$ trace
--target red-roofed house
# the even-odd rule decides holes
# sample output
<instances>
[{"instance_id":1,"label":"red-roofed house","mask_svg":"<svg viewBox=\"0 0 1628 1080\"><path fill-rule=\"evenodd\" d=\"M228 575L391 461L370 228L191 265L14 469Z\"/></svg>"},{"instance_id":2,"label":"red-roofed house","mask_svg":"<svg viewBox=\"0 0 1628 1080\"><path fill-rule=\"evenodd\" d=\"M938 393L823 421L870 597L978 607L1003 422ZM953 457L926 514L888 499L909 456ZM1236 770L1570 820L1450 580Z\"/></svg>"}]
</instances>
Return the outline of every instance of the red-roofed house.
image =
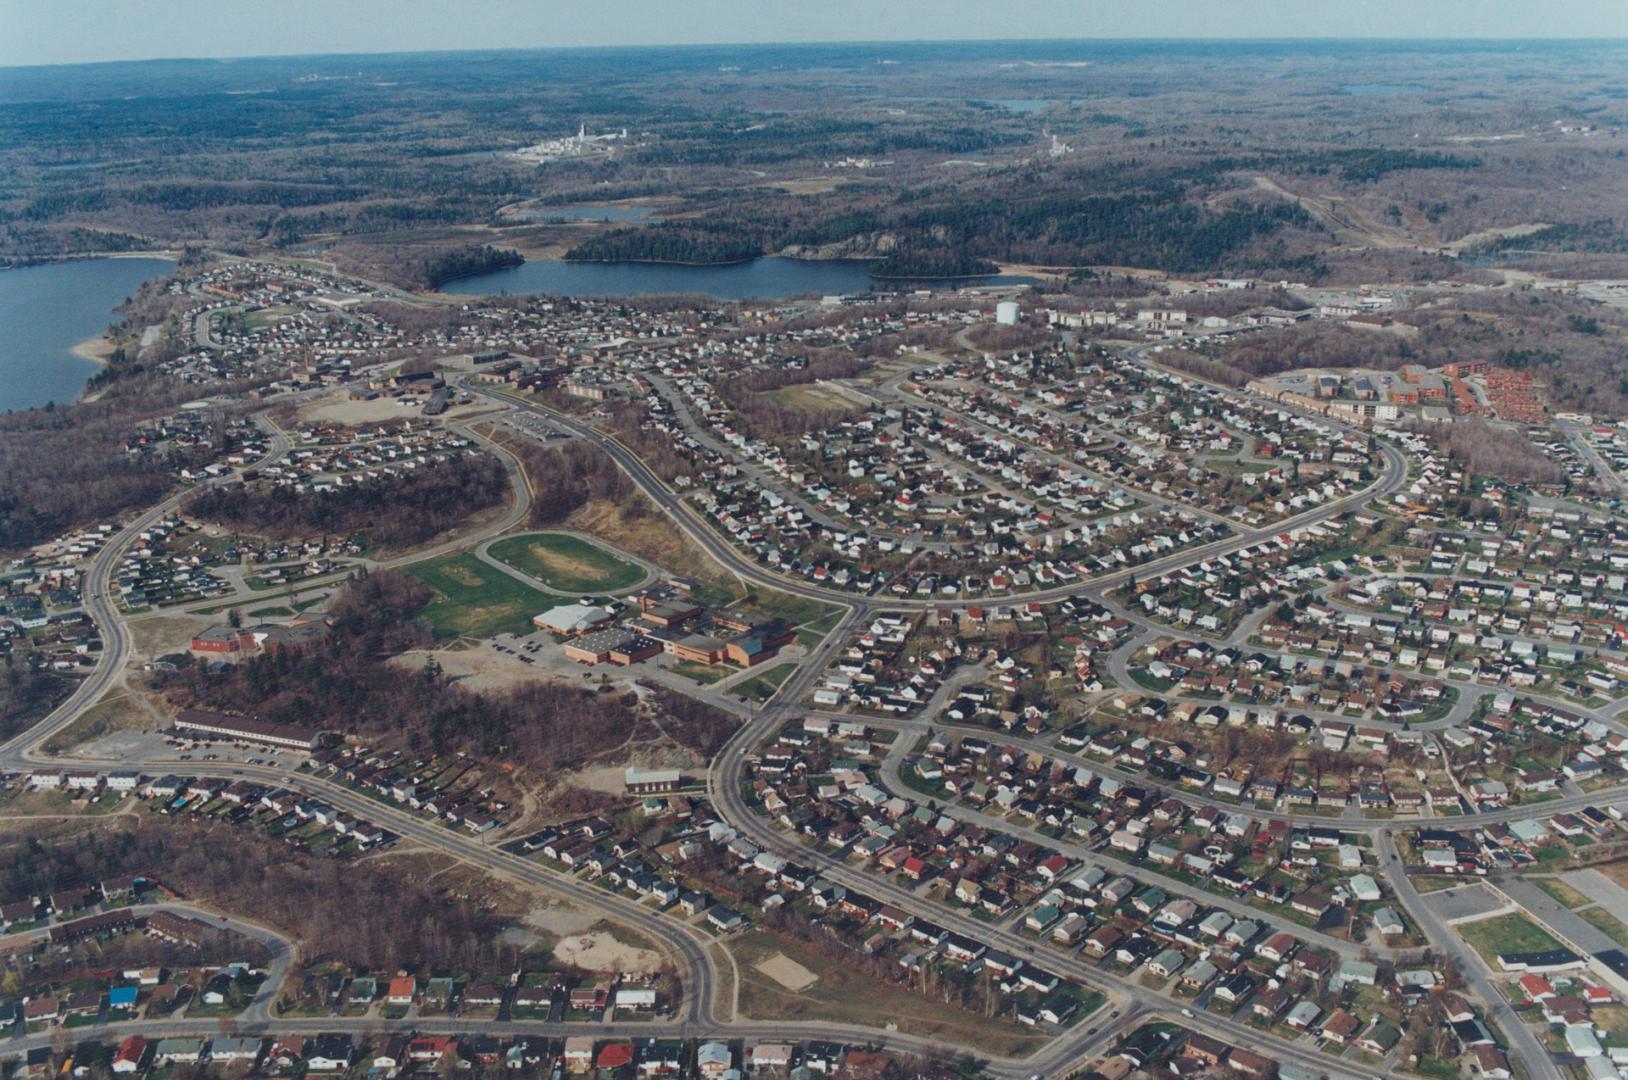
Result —
<instances>
[{"instance_id":1,"label":"red-roofed house","mask_svg":"<svg viewBox=\"0 0 1628 1080\"><path fill-rule=\"evenodd\" d=\"M422 1036L412 1040L407 1046L407 1056L410 1061L425 1063L439 1063L448 1054L456 1049L457 1040L451 1037L435 1036Z\"/></svg>"},{"instance_id":2,"label":"red-roofed house","mask_svg":"<svg viewBox=\"0 0 1628 1080\"><path fill-rule=\"evenodd\" d=\"M134 1073L140 1070L148 1047L147 1041L140 1035L130 1035L122 1041L111 1063L111 1069L115 1074Z\"/></svg>"},{"instance_id":3,"label":"red-roofed house","mask_svg":"<svg viewBox=\"0 0 1628 1080\"><path fill-rule=\"evenodd\" d=\"M1519 978L1519 984L1528 1002L1537 1002L1555 996L1555 992L1547 980L1535 974L1528 973Z\"/></svg>"},{"instance_id":4,"label":"red-roofed house","mask_svg":"<svg viewBox=\"0 0 1628 1080\"><path fill-rule=\"evenodd\" d=\"M608 1043L600 1049L596 1061L596 1067L600 1069L615 1069L625 1067L633 1061L634 1052L632 1043L627 1041L614 1041Z\"/></svg>"}]
</instances>

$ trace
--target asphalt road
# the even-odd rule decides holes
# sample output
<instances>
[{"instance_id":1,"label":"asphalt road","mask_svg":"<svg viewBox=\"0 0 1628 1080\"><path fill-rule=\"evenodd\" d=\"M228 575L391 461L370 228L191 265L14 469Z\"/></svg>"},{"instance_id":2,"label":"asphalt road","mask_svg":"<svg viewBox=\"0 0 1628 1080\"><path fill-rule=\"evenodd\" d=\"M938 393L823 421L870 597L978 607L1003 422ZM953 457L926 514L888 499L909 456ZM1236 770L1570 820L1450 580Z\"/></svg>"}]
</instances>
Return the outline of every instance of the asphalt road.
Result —
<instances>
[{"instance_id":1,"label":"asphalt road","mask_svg":"<svg viewBox=\"0 0 1628 1080\"><path fill-rule=\"evenodd\" d=\"M180 900L129 905L123 909L139 920L160 911L168 911L204 922L216 929L228 930L261 943L268 951L267 976L249 1006L241 1015L242 1022L249 1024L269 1022L272 1017L271 1009L297 955L297 950L285 937L275 930L241 917L224 915ZM47 939L55 923L1 938L0 943L7 947ZM219 1028L219 1019L211 1019L206 1022Z\"/></svg>"},{"instance_id":2,"label":"asphalt road","mask_svg":"<svg viewBox=\"0 0 1628 1080\"><path fill-rule=\"evenodd\" d=\"M466 388L540 416L604 450L665 513L708 554L745 581L847 608L843 622L812 652L767 708L737 730L708 774L709 791L720 815L759 845L816 865L825 875L1021 957L1035 953L1035 964L1108 994L1110 1005L1023 1062L995 1062L996 1071L1009 1076L1065 1069L1103 1042L1102 1021L1168 1013L1169 1002L1148 1010L1145 988L1026 939L965 916L797 843L759 818L742 796L743 756L789 718L856 625L882 610L918 611L944 606L938 599L875 599L831 590L768 571L735 549L620 442L574 419L492 389L470 385ZM680 1015L666 1024L636 1024L639 1033L664 1031L695 1036L758 1030L787 1037L874 1041L919 1053L942 1043L842 1025L739 1021L720 1023L713 1013L718 978L708 935L671 917L358 794L335 783L268 767L215 765L158 760L82 762L89 767L158 769L180 775L237 775L309 793L413 841L612 916L673 950L685 984ZM108 596L112 570L129 539L180 504L180 494L141 515L100 551L89 568L87 608L101 627L105 651L98 666L67 701L39 724L0 747L0 764L16 768L48 763L40 744L78 716L121 676L129 653L128 631ZM1135 576L1150 576L1243 548L1306 524L1322 521L1400 489L1407 475L1402 453L1381 441L1382 474L1365 490L1261 529L1239 531L1219 541L1085 582L1004 597L1005 603L1104 594ZM1336 1076L1359 1076L1363 1070L1233 1021L1203 1012L1174 1022ZM495 447L515 483L516 501L498 521L474 534L379 565L403 565L476 545L525 519L531 496L514 457ZM1509 1033L1512 1050L1534 1076L1554 1075L1547 1056L1500 1013L1500 998L1484 980L1477 990ZM1432 919L1402 875L1387 873L1400 898L1437 946L1455 955L1464 951L1453 935ZM504 1025L474 1020L462 1029L506 1034ZM347 1021L309 1021L312 1031L347 1030ZM286 442L279 433L262 466L287 452ZM599 1034L594 1025L564 1025L558 1033ZM522 1024L513 1030L549 1035L549 1025ZM306 1022L277 1021L277 1030L301 1030ZM425 1030L459 1030L457 1022L439 1028L415 1020ZM1455 827L1478 823L1481 817L1459 817Z\"/></svg>"},{"instance_id":3,"label":"asphalt road","mask_svg":"<svg viewBox=\"0 0 1628 1080\"><path fill-rule=\"evenodd\" d=\"M1489 970L1476 952L1464 943L1439 916L1427 898L1417 892L1403 869L1393 834L1385 831L1377 837L1377 852L1386 871L1387 881L1410 918L1421 928L1433 947L1456 959L1470 990L1487 1010L1489 1018L1498 1025L1508 1042L1509 1056L1522 1062L1531 1076L1558 1078L1560 1073L1540 1041L1515 1013L1505 996L1491 983Z\"/></svg>"},{"instance_id":4,"label":"asphalt road","mask_svg":"<svg viewBox=\"0 0 1628 1080\"><path fill-rule=\"evenodd\" d=\"M538 415L605 451L651 500L710 555L736 575L767 587L826 602L889 610L934 610L947 605L943 599L907 597L873 598L814 585L806 581L770 571L737 550L670 489L631 450L611 436L569 416L493 388L465 382L464 389L513 404L516 409ZM1146 578L1239 550L1303 526L1320 522L1400 489L1406 479L1406 460L1398 449L1381 440L1379 447L1383 472L1368 488L1262 528L1235 531L1234 535L1084 582L1004 595L999 601L1004 604L1057 600L1076 596L1087 590L1094 593L1114 590L1135 577Z\"/></svg>"}]
</instances>

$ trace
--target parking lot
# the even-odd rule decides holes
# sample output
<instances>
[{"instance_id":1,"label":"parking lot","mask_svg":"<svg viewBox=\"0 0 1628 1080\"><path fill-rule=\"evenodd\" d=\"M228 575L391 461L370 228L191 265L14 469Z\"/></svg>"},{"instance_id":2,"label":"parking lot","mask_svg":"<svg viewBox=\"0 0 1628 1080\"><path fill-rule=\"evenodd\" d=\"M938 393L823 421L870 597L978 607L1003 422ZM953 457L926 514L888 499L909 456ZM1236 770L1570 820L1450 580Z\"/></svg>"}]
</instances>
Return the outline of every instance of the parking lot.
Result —
<instances>
[{"instance_id":1,"label":"parking lot","mask_svg":"<svg viewBox=\"0 0 1628 1080\"><path fill-rule=\"evenodd\" d=\"M265 765L290 769L296 768L306 755L301 751L283 750L246 743L175 738L163 732L121 731L88 742L74 749L68 757L111 758L135 761L154 761L172 759L178 762L217 762L228 765L235 764Z\"/></svg>"},{"instance_id":2,"label":"parking lot","mask_svg":"<svg viewBox=\"0 0 1628 1080\"><path fill-rule=\"evenodd\" d=\"M1477 881L1430 894L1430 905L1442 919L1450 923L1456 921L1490 914L1510 906L1505 899Z\"/></svg>"}]
</instances>

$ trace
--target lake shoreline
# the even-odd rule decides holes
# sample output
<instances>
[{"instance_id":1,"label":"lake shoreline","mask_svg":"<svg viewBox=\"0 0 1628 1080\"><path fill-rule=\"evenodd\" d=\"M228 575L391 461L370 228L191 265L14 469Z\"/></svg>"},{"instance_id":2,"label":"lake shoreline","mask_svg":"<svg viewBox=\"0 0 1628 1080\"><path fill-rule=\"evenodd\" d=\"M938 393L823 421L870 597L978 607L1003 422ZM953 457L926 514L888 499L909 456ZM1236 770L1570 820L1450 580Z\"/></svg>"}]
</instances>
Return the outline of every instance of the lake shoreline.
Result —
<instances>
[{"instance_id":1,"label":"lake shoreline","mask_svg":"<svg viewBox=\"0 0 1628 1080\"><path fill-rule=\"evenodd\" d=\"M495 295L633 296L698 294L724 300L775 300L798 295L817 296L865 292L872 287L867 271L872 260L806 259L783 256L761 256L724 263L684 263L673 261L530 258L514 269L466 277L439 285L437 293L448 296Z\"/></svg>"},{"instance_id":2,"label":"lake shoreline","mask_svg":"<svg viewBox=\"0 0 1628 1080\"><path fill-rule=\"evenodd\" d=\"M122 254L118 257L53 259L0 271L0 313L26 313L26 317L9 319L6 336L0 340L0 411L17 411L86 401L102 387L89 385L107 372L121 337L109 336L110 325L118 321L118 308L148 281L174 271L175 260Z\"/></svg>"},{"instance_id":3,"label":"lake shoreline","mask_svg":"<svg viewBox=\"0 0 1628 1080\"><path fill-rule=\"evenodd\" d=\"M914 283L925 282L953 282L976 281L1001 277L1002 270L998 269L984 273L953 275L885 275L871 274L872 280L882 282Z\"/></svg>"},{"instance_id":4,"label":"lake shoreline","mask_svg":"<svg viewBox=\"0 0 1628 1080\"><path fill-rule=\"evenodd\" d=\"M101 367L106 367L116 349L115 343L104 334L97 334L72 346L69 351L78 358L90 361Z\"/></svg>"},{"instance_id":5,"label":"lake shoreline","mask_svg":"<svg viewBox=\"0 0 1628 1080\"><path fill-rule=\"evenodd\" d=\"M566 263L590 265L627 265L670 266L692 268L721 268L749 264L767 256L758 255L725 261L711 262L648 259L589 259L560 257L557 261ZM779 256L785 258L796 258L792 256Z\"/></svg>"},{"instance_id":6,"label":"lake shoreline","mask_svg":"<svg viewBox=\"0 0 1628 1080\"><path fill-rule=\"evenodd\" d=\"M0 262L0 270L21 269L82 261L155 259L178 263L183 253L167 249L101 252L78 252L41 255L29 255L16 257L8 261Z\"/></svg>"}]
</instances>

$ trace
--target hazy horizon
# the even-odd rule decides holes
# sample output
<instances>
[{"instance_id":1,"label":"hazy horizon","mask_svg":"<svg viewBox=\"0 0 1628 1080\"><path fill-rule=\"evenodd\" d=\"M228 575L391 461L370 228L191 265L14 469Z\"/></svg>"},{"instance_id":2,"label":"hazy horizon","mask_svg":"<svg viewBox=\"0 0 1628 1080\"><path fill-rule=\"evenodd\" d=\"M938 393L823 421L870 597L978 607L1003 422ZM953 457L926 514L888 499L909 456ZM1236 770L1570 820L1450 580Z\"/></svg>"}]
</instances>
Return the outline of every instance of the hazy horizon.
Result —
<instances>
[{"instance_id":1,"label":"hazy horizon","mask_svg":"<svg viewBox=\"0 0 1628 1080\"><path fill-rule=\"evenodd\" d=\"M1539 9L1513 0L1441 0L1422 6L1410 0L1358 0L1336 8L1272 0L1238 0L1219 9L1207 0L1169 0L1154 11L1134 0L1019 0L997 10L974 0L942 0L925 13L916 4L882 8L857 0L831 0L817 10L784 1L697 0L681 5L642 0L585 8L581 5L498 0L455 6L435 0L353 0L339 7L317 0L284 0L271 19L265 6L228 6L206 0L114 6L82 0L0 0L0 68L157 60L214 60L360 54L611 47L869 44L1000 41L1180 40L1184 41L1599 40L1628 37L1628 6L1608 0L1575 0Z\"/></svg>"},{"instance_id":2,"label":"hazy horizon","mask_svg":"<svg viewBox=\"0 0 1628 1080\"><path fill-rule=\"evenodd\" d=\"M541 52L580 52L630 50L829 47L975 45L1032 45L1048 42L1063 45L1099 43L1121 45L1170 43L1184 45L1249 45L1333 44L1472 45L1480 43L1518 46L1528 43L1535 45L1587 44L1592 45L1628 44L1628 32L1621 35L1594 37L1478 37L1474 36L1406 37L1253 36L1173 37L1169 36L950 38L754 41L639 42L561 45L477 45L437 48L270 52L214 55L182 54L96 60L68 60L46 63L0 63L0 70L153 63L228 63L238 61L320 59L403 56Z\"/></svg>"}]
</instances>

